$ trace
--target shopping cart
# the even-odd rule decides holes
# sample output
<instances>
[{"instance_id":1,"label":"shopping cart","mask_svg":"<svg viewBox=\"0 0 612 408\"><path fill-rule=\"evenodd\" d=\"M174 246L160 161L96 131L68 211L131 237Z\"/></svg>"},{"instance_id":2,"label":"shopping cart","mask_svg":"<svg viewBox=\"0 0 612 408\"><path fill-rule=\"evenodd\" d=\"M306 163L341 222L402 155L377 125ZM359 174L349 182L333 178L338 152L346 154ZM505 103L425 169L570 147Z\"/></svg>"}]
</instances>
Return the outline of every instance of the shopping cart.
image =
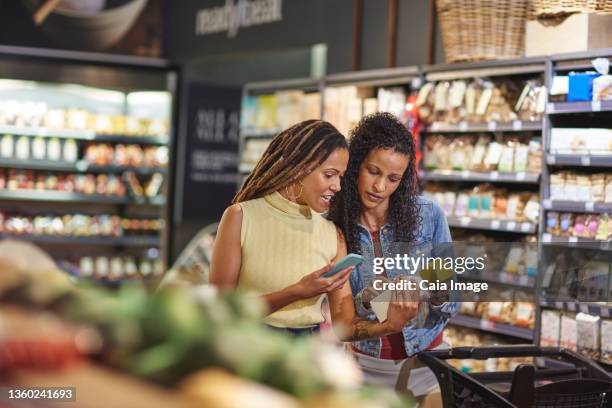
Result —
<instances>
[{"instance_id":1,"label":"shopping cart","mask_svg":"<svg viewBox=\"0 0 612 408\"><path fill-rule=\"evenodd\" d=\"M471 348L473 347L462 347L445 350L436 350L419 353L419 359L433 371L438 379L445 408L465 407L476 408L530 408L534 407L559 408L612 408L612 376L598 365L576 353L560 348L544 348L528 345ZM511 358L513 357L540 357L536 361L549 361L537 367L530 364L520 364L514 371L504 372L496 372L464 373L450 365L447 360L452 359L471 359L486 360L492 358Z\"/></svg>"}]
</instances>

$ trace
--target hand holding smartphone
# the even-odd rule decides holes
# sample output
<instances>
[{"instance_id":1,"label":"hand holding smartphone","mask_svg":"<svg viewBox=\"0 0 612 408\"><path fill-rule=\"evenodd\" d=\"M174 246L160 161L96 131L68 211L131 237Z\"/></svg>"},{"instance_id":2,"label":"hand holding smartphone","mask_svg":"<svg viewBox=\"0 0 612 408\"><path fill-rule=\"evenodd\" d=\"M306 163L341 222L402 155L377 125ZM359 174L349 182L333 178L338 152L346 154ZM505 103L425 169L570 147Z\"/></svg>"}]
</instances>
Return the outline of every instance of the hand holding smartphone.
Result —
<instances>
[{"instance_id":1,"label":"hand holding smartphone","mask_svg":"<svg viewBox=\"0 0 612 408\"><path fill-rule=\"evenodd\" d=\"M352 266L355 266L363 262L363 257L357 254L351 253L346 256L337 262L334 267L330 271L323 274L323 277L328 278L332 277L341 271Z\"/></svg>"}]
</instances>

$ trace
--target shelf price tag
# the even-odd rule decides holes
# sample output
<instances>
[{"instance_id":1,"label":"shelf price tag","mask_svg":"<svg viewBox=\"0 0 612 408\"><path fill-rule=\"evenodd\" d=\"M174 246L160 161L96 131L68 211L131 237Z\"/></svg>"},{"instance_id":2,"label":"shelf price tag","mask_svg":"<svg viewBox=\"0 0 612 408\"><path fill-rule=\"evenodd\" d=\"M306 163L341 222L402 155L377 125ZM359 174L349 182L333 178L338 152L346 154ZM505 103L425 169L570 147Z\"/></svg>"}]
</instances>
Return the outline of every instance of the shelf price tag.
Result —
<instances>
[{"instance_id":1,"label":"shelf price tag","mask_svg":"<svg viewBox=\"0 0 612 408\"><path fill-rule=\"evenodd\" d=\"M526 172L518 172L516 175L516 180L521 181L525 180L526 178Z\"/></svg>"},{"instance_id":2,"label":"shelf price tag","mask_svg":"<svg viewBox=\"0 0 612 408\"><path fill-rule=\"evenodd\" d=\"M547 112L549 113L553 113L555 111L555 107L554 103L550 102L547 105Z\"/></svg>"},{"instance_id":3,"label":"shelf price tag","mask_svg":"<svg viewBox=\"0 0 612 408\"><path fill-rule=\"evenodd\" d=\"M48 129L44 127L41 127L37 128L37 135L40 136L44 137L48 135Z\"/></svg>"},{"instance_id":4,"label":"shelf price tag","mask_svg":"<svg viewBox=\"0 0 612 408\"><path fill-rule=\"evenodd\" d=\"M544 243L550 243L551 241L551 234L547 233L545 233L544 235L543 233L542 239Z\"/></svg>"},{"instance_id":5,"label":"shelf price tag","mask_svg":"<svg viewBox=\"0 0 612 408\"><path fill-rule=\"evenodd\" d=\"M580 304L579 307L580 312L589 314L589 309L587 304Z\"/></svg>"},{"instance_id":6,"label":"shelf price tag","mask_svg":"<svg viewBox=\"0 0 612 408\"><path fill-rule=\"evenodd\" d=\"M440 126L440 123L438 122L433 122L430 127L431 131L435 131L439 130Z\"/></svg>"},{"instance_id":7,"label":"shelf price tag","mask_svg":"<svg viewBox=\"0 0 612 408\"><path fill-rule=\"evenodd\" d=\"M493 121L489 121L487 125L487 129L492 132L496 130L497 128L497 122Z\"/></svg>"},{"instance_id":8,"label":"shelf price tag","mask_svg":"<svg viewBox=\"0 0 612 408\"><path fill-rule=\"evenodd\" d=\"M522 130L522 121L520 120L515 120L512 122L512 126L513 130L518 131Z\"/></svg>"},{"instance_id":9,"label":"shelf price tag","mask_svg":"<svg viewBox=\"0 0 612 408\"><path fill-rule=\"evenodd\" d=\"M572 236L573 237L569 237L568 240L569 243L574 244L578 242L578 237Z\"/></svg>"},{"instance_id":10,"label":"shelf price tag","mask_svg":"<svg viewBox=\"0 0 612 408\"><path fill-rule=\"evenodd\" d=\"M494 171L490 173L490 179L493 180L498 180L499 178L499 173L498 171Z\"/></svg>"},{"instance_id":11,"label":"shelf price tag","mask_svg":"<svg viewBox=\"0 0 612 408\"><path fill-rule=\"evenodd\" d=\"M560 301L556 301L554 306L556 309L560 309L563 310L564 308L564 303Z\"/></svg>"},{"instance_id":12,"label":"shelf price tag","mask_svg":"<svg viewBox=\"0 0 612 408\"><path fill-rule=\"evenodd\" d=\"M506 228L507 230L511 231L515 231L517 226L516 222L512 221L511 221L507 223Z\"/></svg>"},{"instance_id":13,"label":"shelf price tag","mask_svg":"<svg viewBox=\"0 0 612 408\"><path fill-rule=\"evenodd\" d=\"M464 132L468 130L468 123L465 121L463 121L459 123L459 130L462 132Z\"/></svg>"},{"instance_id":14,"label":"shelf price tag","mask_svg":"<svg viewBox=\"0 0 612 408\"><path fill-rule=\"evenodd\" d=\"M462 179L466 179L470 178L471 172L467 170L464 170L463 172L462 170L460 175Z\"/></svg>"},{"instance_id":15,"label":"shelf price tag","mask_svg":"<svg viewBox=\"0 0 612 408\"><path fill-rule=\"evenodd\" d=\"M491 331L493 330L495 326L494 322L487 320L482 319L481 321L480 319L480 328L483 330Z\"/></svg>"},{"instance_id":16,"label":"shelf price tag","mask_svg":"<svg viewBox=\"0 0 612 408\"><path fill-rule=\"evenodd\" d=\"M472 218L464 216L460 218L460 225L462 226L466 226L470 224Z\"/></svg>"},{"instance_id":17,"label":"shelf price tag","mask_svg":"<svg viewBox=\"0 0 612 408\"><path fill-rule=\"evenodd\" d=\"M568 302L567 305L567 309L570 311L576 311L576 303L574 302Z\"/></svg>"},{"instance_id":18,"label":"shelf price tag","mask_svg":"<svg viewBox=\"0 0 612 408\"><path fill-rule=\"evenodd\" d=\"M491 221L491 228L496 230L500 228L501 224L502 223L498 220L495 220Z\"/></svg>"},{"instance_id":19,"label":"shelf price tag","mask_svg":"<svg viewBox=\"0 0 612 408\"><path fill-rule=\"evenodd\" d=\"M548 154L547 156L547 160L548 164L553 165L556 163L556 159L555 155L551 154Z\"/></svg>"},{"instance_id":20,"label":"shelf price tag","mask_svg":"<svg viewBox=\"0 0 612 408\"><path fill-rule=\"evenodd\" d=\"M586 202L585 205L585 211L589 212L593 212L595 207L594 202Z\"/></svg>"},{"instance_id":21,"label":"shelf price tag","mask_svg":"<svg viewBox=\"0 0 612 408\"><path fill-rule=\"evenodd\" d=\"M519 284L522 286L527 286L529 283L529 277L526 275L521 275L519 278Z\"/></svg>"},{"instance_id":22,"label":"shelf price tag","mask_svg":"<svg viewBox=\"0 0 612 408\"><path fill-rule=\"evenodd\" d=\"M521 231L523 232L527 232L531 231L532 224L528 222L525 222L521 224Z\"/></svg>"},{"instance_id":23,"label":"shelf price tag","mask_svg":"<svg viewBox=\"0 0 612 408\"><path fill-rule=\"evenodd\" d=\"M551 209L552 205L552 201L550 199L547 199L543 200L543 207L546 209Z\"/></svg>"},{"instance_id":24,"label":"shelf price tag","mask_svg":"<svg viewBox=\"0 0 612 408\"><path fill-rule=\"evenodd\" d=\"M610 317L610 310L609 308L605 306L601 306L600 309L600 316L606 318Z\"/></svg>"},{"instance_id":25,"label":"shelf price tag","mask_svg":"<svg viewBox=\"0 0 612 408\"><path fill-rule=\"evenodd\" d=\"M590 166L591 164L591 160L590 156L581 156L581 165L586 166Z\"/></svg>"},{"instance_id":26,"label":"shelf price tag","mask_svg":"<svg viewBox=\"0 0 612 408\"><path fill-rule=\"evenodd\" d=\"M598 101L592 101L591 105L591 109L593 112L597 112L601 111L601 101L597 100Z\"/></svg>"}]
</instances>

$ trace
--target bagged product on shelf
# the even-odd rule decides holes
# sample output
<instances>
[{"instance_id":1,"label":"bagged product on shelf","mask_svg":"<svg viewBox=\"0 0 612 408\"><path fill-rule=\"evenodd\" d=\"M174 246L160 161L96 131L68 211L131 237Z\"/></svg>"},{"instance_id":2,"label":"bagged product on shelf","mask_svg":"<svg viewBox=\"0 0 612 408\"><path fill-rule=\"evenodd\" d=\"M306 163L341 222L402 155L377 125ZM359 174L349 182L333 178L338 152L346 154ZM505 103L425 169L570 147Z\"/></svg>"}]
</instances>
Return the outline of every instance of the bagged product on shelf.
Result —
<instances>
[{"instance_id":1,"label":"bagged product on shelf","mask_svg":"<svg viewBox=\"0 0 612 408\"><path fill-rule=\"evenodd\" d=\"M13 158L14 154L14 140L12 135L4 135L0 141L0 157L7 159Z\"/></svg>"},{"instance_id":2,"label":"bagged product on shelf","mask_svg":"<svg viewBox=\"0 0 612 408\"><path fill-rule=\"evenodd\" d=\"M593 101L612 100L612 75L609 75L609 70L610 62L608 58L597 58L592 61L593 66L600 75L592 81L592 97Z\"/></svg>"},{"instance_id":3,"label":"bagged product on shelf","mask_svg":"<svg viewBox=\"0 0 612 408\"><path fill-rule=\"evenodd\" d=\"M555 174L551 174L550 179L550 200L565 200L565 173L557 173Z\"/></svg>"},{"instance_id":4,"label":"bagged product on shelf","mask_svg":"<svg viewBox=\"0 0 612 408\"><path fill-rule=\"evenodd\" d=\"M575 201L575 198L578 197L578 179L576 174L570 173L565 173L564 194L564 200L568 200Z\"/></svg>"},{"instance_id":5,"label":"bagged product on shelf","mask_svg":"<svg viewBox=\"0 0 612 408\"><path fill-rule=\"evenodd\" d=\"M47 146L47 159L53 161L60 161L61 159L61 144L59 139L57 138L52 138L48 141Z\"/></svg>"},{"instance_id":6,"label":"bagged product on shelf","mask_svg":"<svg viewBox=\"0 0 612 408\"><path fill-rule=\"evenodd\" d=\"M587 220L587 215L582 214L577 216L576 215L575 223L574 221L572 232L568 235L573 236L587 238L587 225L586 227Z\"/></svg>"},{"instance_id":7,"label":"bagged product on shelf","mask_svg":"<svg viewBox=\"0 0 612 408\"><path fill-rule=\"evenodd\" d=\"M97 277L104 278L108 277L109 273L109 259L105 256L99 256L95 258L95 269Z\"/></svg>"},{"instance_id":8,"label":"bagged product on shelf","mask_svg":"<svg viewBox=\"0 0 612 408\"><path fill-rule=\"evenodd\" d=\"M527 171L533 173L540 173L542 165L542 146L540 140L537 139L533 139L529 141L528 150Z\"/></svg>"},{"instance_id":9,"label":"bagged product on shelf","mask_svg":"<svg viewBox=\"0 0 612 408\"><path fill-rule=\"evenodd\" d=\"M596 235L595 239L605 241L609 240L612 232L611 224L612 220L609 215L605 214L601 216Z\"/></svg>"},{"instance_id":10,"label":"bagged product on shelf","mask_svg":"<svg viewBox=\"0 0 612 408\"><path fill-rule=\"evenodd\" d=\"M82 257L79 262L79 271L81 276L86 277L90 277L94 275L95 270L95 266L93 258L89 257Z\"/></svg>"},{"instance_id":11,"label":"bagged product on shelf","mask_svg":"<svg viewBox=\"0 0 612 408\"><path fill-rule=\"evenodd\" d=\"M468 121L473 122L479 121L477 120L476 113L477 102L480 97L481 88L477 81L472 81L467 87L465 96L465 100L466 112Z\"/></svg>"},{"instance_id":12,"label":"bagged product on shelf","mask_svg":"<svg viewBox=\"0 0 612 408\"><path fill-rule=\"evenodd\" d=\"M591 191L591 198L593 202L605 202L606 174L600 173L591 175L590 179Z\"/></svg>"},{"instance_id":13,"label":"bagged product on shelf","mask_svg":"<svg viewBox=\"0 0 612 408\"><path fill-rule=\"evenodd\" d=\"M591 188L591 180L589 176L585 175L576 175L576 196L566 196L573 201L579 201L588 202L592 201Z\"/></svg>"},{"instance_id":14,"label":"bagged product on shelf","mask_svg":"<svg viewBox=\"0 0 612 408\"><path fill-rule=\"evenodd\" d=\"M489 107L489 103L490 103L493 96L494 84L488 81L484 81L482 87L482 91L480 92L478 100L475 111L475 116L478 117L478 121L483 121Z\"/></svg>"},{"instance_id":15,"label":"bagged product on shelf","mask_svg":"<svg viewBox=\"0 0 612 408\"><path fill-rule=\"evenodd\" d=\"M541 314L540 341L540 345L543 347L559 347L561 323L561 313L556 311L548 310L544 310Z\"/></svg>"},{"instance_id":16,"label":"bagged product on shelf","mask_svg":"<svg viewBox=\"0 0 612 408\"><path fill-rule=\"evenodd\" d=\"M602 319L601 326L601 361L607 364L612 364L612 320Z\"/></svg>"},{"instance_id":17,"label":"bagged product on shelf","mask_svg":"<svg viewBox=\"0 0 612 408\"><path fill-rule=\"evenodd\" d=\"M493 192L489 191L484 191L480 196L480 211L479 216L482 218L489 219L493 218L494 209L493 206L494 203Z\"/></svg>"},{"instance_id":18,"label":"bagged product on shelf","mask_svg":"<svg viewBox=\"0 0 612 408\"><path fill-rule=\"evenodd\" d=\"M486 108L485 121L490 122L490 121L499 122L508 122L517 119L517 115L513 111L509 103L508 102L510 90L510 83L503 83L498 86L493 88L489 102ZM482 93L484 95L486 91Z\"/></svg>"},{"instance_id":19,"label":"bagged product on shelf","mask_svg":"<svg viewBox=\"0 0 612 408\"><path fill-rule=\"evenodd\" d=\"M17 140L15 147L15 157L20 160L28 160L30 157L30 142L29 138L25 136L20 136Z\"/></svg>"},{"instance_id":20,"label":"bagged product on shelf","mask_svg":"<svg viewBox=\"0 0 612 408\"><path fill-rule=\"evenodd\" d=\"M434 97L433 106L434 115L435 120L445 120L448 107L448 92L450 88L450 82L442 81L435 85L433 99Z\"/></svg>"},{"instance_id":21,"label":"bagged product on shelf","mask_svg":"<svg viewBox=\"0 0 612 408\"><path fill-rule=\"evenodd\" d=\"M448 102L447 106L448 110L448 114L446 120L450 123L457 123L462 120L464 120L466 115L465 108L463 107L463 103L467 85L466 82L459 80L452 82L448 94Z\"/></svg>"},{"instance_id":22,"label":"bagged product on shelf","mask_svg":"<svg viewBox=\"0 0 612 408\"><path fill-rule=\"evenodd\" d=\"M514 161L513 172L526 172L527 170L528 163L529 149L528 145L517 143L515 146L514 157Z\"/></svg>"},{"instance_id":23,"label":"bagged product on shelf","mask_svg":"<svg viewBox=\"0 0 612 408\"><path fill-rule=\"evenodd\" d=\"M506 172L513 172L514 154L514 142L509 142L503 146L498 165L497 167L499 171Z\"/></svg>"},{"instance_id":24,"label":"bagged product on shelf","mask_svg":"<svg viewBox=\"0 0 612 408\"><path fill-rule=\"evenodd\" d=\"M577 352L577 340L578 334L577 323L575 314L564 313L561 318L560 341L559 346Z\"/></svg>"},{"instance_id":25,"label":"bagged product on shelf","mask_svg":"<svg viewBox=\"0 0 612 408\"><path fill-rule=\"evenodd\" d=\"M595 239L597 234L597 232L599 225L600 220L598 215L591 215L587 217L585 232L585 237L591 239Z\"/></svg>"},{"instance_id":26,"label":"bagged product on shelf","mask_svg":"<svg viewBox=\"0 0 612 408\"><path fill-rule=\"evenodd\" d=\"M494 212L495 218L501 218L503 219L507 217L508 195L507 191L501 189L497 189L495 195L495 208Z\"/></svg>"},{"instance_id":27,"label":"bagged product on shelf","mask_svg":"<svg viewBox=\"0 0 612 408\"><path fill-rule=\"evenodd\" d=\"M452 170L464 170L469 168L469 163L471 158L472 148L465 138L457 138L451 142L449 146L450 156L450 166Z\"/></svg>"},{"instance_id":28,"label":"bagged product on shelf","mask_svg":"<svg viewBox=\"0 0 612 408\"><path fill-rule=\"evenodd\" d=\"M605 197L605 202L608 203L612 203L612 174L608 174L606 177Z\"/></svg>"},{"instance_id":29,"label":"bagged product on shelf","mask_svg":"<svg viewBox=\"0 0 612 408\"><path fill-rule=\"evenodd\" d=\"M44 138L40 137L35 137L32 141L31 152L32 158L36 160L44 160L46 157L46 143Z\"/></svg>"},{"instance_id":30,"label":"bagged product on shelf","mask_svg":"<svg viewBox=\"0 0 612 408\"><path fill-rule=\"evenodd\" d=\"M470 197L468 193L462 192L457 195L457 197L454 212L455 216L460 217L466 216L468 214L468 210L470 203Z\"/></svg>"},{"instance_id":31,"label":"bagged product on shelf","mask_svg":"<svg viewBox=\"0 0 612 408\"><path fill-rule=\"evenodd\" d=\"M522 205L521 198L519 194L510 194L508 199L506 217L509 220L518 220L522 212Z\"/></svg>"},{"instance_id":32,"label":"bagged product on shelf","mask_svg":"<svg viewBox=\"0 0 612 408\"><path fill-rule=\"evenodd\" d=\"M523 210L523 214L524 218L533 223L537 223L539 218L540 204L539 196L536 194L532 194L526 204Z\"/></svg>"},{"instance_id":33,"label":"bagged product on shelf","mask_svg":"<svg viewBox=\"0 0 612 408\"><path fill-rule=\"evenodd\" d=\"M488 150L484 160L485 169L490 170L495 170L497 169L501 159L503 151L503 146L497 142L493 142L488 145Z\"/></svg>"},{"instance_id":34,"label":"bagged product on shelf","mask_svg":"<svg viewBox=\"0 0 612 408\"><path fill-rule=\"evenodd\" d=\"M529 302L516 302L515 309L515 314L513 324L517 326L522 327L533 328L535 317L536 309L534 304Z\"/></svg>"},{"instance_id":35,"label":"bagged product on shelf","mask_svg":"<svg viewBox=\"0 0 612 408\"><path fill-rule=\"evenodd\" d=\"M487 152L487 146L490 141L488 137L484 136L480 136L477 142L474 146L469 166L470 169L478 171L484 169L483 163Z\"/></svg>"},{"instance_id":36,"label":"bagged product on shelf","mask_svg":"<svg viewBox=\"0 0 612 408\"><path fill-rule=\"evenodd\" d=\"M600 360L600 343L601 338L600 329L600 323L601 319L599 316L595 316L584 313L578 313L576 317L577 325L577 329L580 334L577 338L577 346L578 352L593 360Z\"/></svg>"},{"instance_id":37,"label":"bagged product on shelf","mask_svg":"<svg viewBox=\"0 0 612 408\"><path fill-rule=\"evenodd\" d=\"M574 215L570 213L562 213L559 218L559 231L558 235L568 237L574 234L574 228L575 224Z\"/></svg>"}]
</instances>

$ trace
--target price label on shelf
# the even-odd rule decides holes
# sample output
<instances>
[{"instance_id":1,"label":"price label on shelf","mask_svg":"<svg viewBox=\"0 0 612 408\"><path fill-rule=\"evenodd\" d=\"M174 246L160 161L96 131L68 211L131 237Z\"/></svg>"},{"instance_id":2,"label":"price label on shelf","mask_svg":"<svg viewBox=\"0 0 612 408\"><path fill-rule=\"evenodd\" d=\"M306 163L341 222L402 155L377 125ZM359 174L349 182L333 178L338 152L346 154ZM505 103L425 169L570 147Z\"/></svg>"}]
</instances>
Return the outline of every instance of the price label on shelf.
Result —
<instances>
[{"instance_id":1,"label":"price label on shelf","mask_svg":"<svg viewBox=\"0 0 612 408\"><path fill-rule=\"evenodd\" d=\"M524 232L529 232L531 230L532 226L532 224L528 222L525 222L521 224L521 231Z\"/></svg>"},{"instance_id":2,"label":"price label on shelf","mask_svg":"<svg viewBox=\"0 0 612 408\"><path fill-rule=\"evenodd\" d=\"M462 170L460 175L462 179L466 179L470 178L471 172L467 170L464 170L463 172Z\"/></svg>"},{"instance_id":3,"label":"price label on shelf","mask_svg":"<svg viewBox=\"0 0 612 408\"><path fill-rule=\"evenodd\" d=\"M468 217L465 216L460 218L460 225L462 226L466 226L470 224L472 218Z\"/></svg>"},{"instance_id":4,"label":"price label on shelf","mask_svg":"<svg viewBox=\"0 0 612 408\"><path fill-rule=\"evenodd\" d=\"M600 316L604 318L609 318L610 316L610 308L606 306L601 306L600 309Z\"/></svg>"},{"instance_id":5,"label":"price label on shelf","mask_svg":"<svg viewBox=\"0 0 612 408\"><path fill-rule=\"evenodd\" d=\"M554 155L550 154L548 154L547 157L547 163L551 165L554 165L556 162L556 157Z\"/></svg>"},{"instance_id":6,"label":"price label on shelf","mask_svg":"<svg viewBox=\"0 0 612 408\"><path fill-rule=\"evenodd\" d=\"M543 233L542 239L544 243L550 243L551 241L551 234L547 233L545 233L544 235Z\"/></svg>"},{"instance_id":7,"label":"price label on shelf","mask_svg":"<svg viewBox=\"0 0 612 408\"><path fill-rule=\"evenodd\" d=\"M546 209L551 209L552 205L552 201L550 199L547 199L543 200L543 207Z\"/></svg>"},{"instance_id":8,"label":"price label on shelf","mask_svg":"<svg viewBox=\"0 0 612 408\"><path fill-rule=\"evenodd\" d=\"M564 308L564 303L559 301L555 302L555 308L558 309L563 310Z\"/></svg>"},{"instance_id":9,"label":"price label on shelf","mask_svg":"<svg viewBox=\"0 0 612 408\"><path fill-rule=\"evenodd\" d=\"M495 220L491 221L491 228L494 229L499 229L501 226L501 222L498 220Z\"/></svg>"},{"instance_id":10,"label":"price label on shelf","mask_svg":"<svg viewBox=\"0 0 612 408\"><path fill-rule=\"evenodd\" d=\"M529 283L529 277L526 275L521 275L519 278L519 284L523 286L527 286Z\"/></svg>"},{"instance_id":11,"label":"price label on shelf","mask_svg":"<svg viewBox=\"0 0 612 408\"><path fill-rule=\"evenodd\" d=\"M497 171L492 171L490 174L490 179L493 180L498 180L499 178L499 172Z\"/></svg>"},{"instance_id":12,"label":"price label on shelf","mask_svg":"<svg viewBox=\"0 0 612 408\"><path fill-rule=\"evenodd\" d=\"M495 325L494 322L487 320L483 320L480 320L480 324L479 324L481 329L484 330L490 331L494 329Z\"/></svg>"},{"instance_id":13,"label":"price label on shelf","mask_svg":"<svg viewBox=\"0 0 612 408\"><path fill-rule=\"evenodd\" d=\"M580 304L579 307L580 312L589 314L589 309L587 304Z\"/></svg>"},{"instance_id":14,"label":"price label on shelf","mask_svg":"<svg viewBox=\"0 0 612 408\"><path fill-rule=\"evenodd\" d=\"M517 226L516 222L512 221L511 221L507 223L506 228L507 230L511 231L515 231Z\"/></svg>"},{"instance_id":15,"label":"price label on shelf","mask_svg":"<svg viewBox=\"0 0 612 408\"><path fill-rule=\"evenodd\" d=\"M576 303L572 302L568 302L567 304L567 308L568 310L574 312L572 311L576 311Z\"/></svg>"},{"instance_id":16,"label":"price label on shelf","mask_svg":"<svg viewBox=\"0 0 612 408\"><path fill-rule=\"evenodd\" d=\"M36 132L38 136L40 136L44 137L48 135L48 129L44 127L39 127Z\"/></svg>"},{"instance_id":17,"label":"price label on shelf","mask_svg":"<svg viewBox=\"0 0 612 408\"><path fill-rule=\"evenodd\" d=\"M578 237L575 237L573 236L568 238L568 242L574 244L578 242Z\"/></svg>"},{"instance_id":18,"label":"price label on shelf","mask_svg":"<svg viewBox=\"0 0 612 408\"><path fill-rule=\"evenodd\" d=\"M464 121L463 121L459 123L459 130L462 132L464 132L468 130L468 123Z\"/></svg>"},{"instance_id":19,"label":"price label on shelf","mask_svg":"<svg viewBox=\"0 0 612 408\"><path fill-rule=\"evenodd\" d=\"M592 212L594 211L594 206L595 208L594 202L586 202L585 205L585 211Z\"/></svg>"},{"instance_id":20,"label":"price label on shelf","mask_svg":"<svg viewBox=\"0 0 612 408\"><path fill-rule=\"evenodd\" d=\"M584 166L590 166L591 164L591 160L590 156L582 156L581 159L581 164Z\"/></svg>"},{"instance_id":21,"label":"price label on shelf","mask_svg":"<svg viewBox=\"0 0 612 408\"><path fill-rule=\"evenodd\" d=\"M431 132L432 131L436 131L439 130L440 126L440 123L438 122L433 122L430 127Z\"/></svg>"},{"instance_id":22,"label":"price label on shelf","mask_svg":"<svg viewBox=\"0 0 612 408\"><path fill-rule=\"evenodd\" d=\"M521 181L525 180L526 178L526 172L518 172L516 175L516 180Z\"/></svg>"},{"instance_id":23,"label":"price label on shelf","mask_svg":"<svg viewBox=\"0 0 612 408\"><path fill-rule=\"evenodd\" d=\"M601 111L601 101L597 100L598 101L592 101L591 105L591 109L593 112L597 112Z\"/></svg>"},{"instance_id":24,"label":"price label on shelf","mask_svg":"<svg viewBox=\"0 0 612 408\"><path fill-rule=\"evenodd\" d=\"M89 167L87 162L84 160L80 160L78 161L77 161L75 166L77 170L78 171L83 172L87 171L88 167Z\"/></svg>"},{"instance_id":25,"label":"price label on shelf","mask_svg":"<svg viewBox=\"0 0 612 408\"><path fill-rule=\"evenodd\" d=\"M512 122L512 126L513 130L518 131L522 130L522 121L520 120L515 120Z\"/></svg>"},{"instance_id":26,"label":"price label on shelf","mask_svg":"<svg viewBox=\"0 0 612 408\"><path fill-rule=\"evenodd\" d=\"M555 107L554 103L549 102L548 104L547 102L547 112L549 113L553 113L555 111Z\"/></svg>"},{"instance_id":27,"label":"price label on shelf","mask_svg":"<svg viewBox=\"0 0 612 408\"><path fill-rule=\"evenodd\" d=\"M493 121L489 121L487 125L487 129L490 131L495 131L497 128L497 122Z\"/></svg>"}]
</instances>

